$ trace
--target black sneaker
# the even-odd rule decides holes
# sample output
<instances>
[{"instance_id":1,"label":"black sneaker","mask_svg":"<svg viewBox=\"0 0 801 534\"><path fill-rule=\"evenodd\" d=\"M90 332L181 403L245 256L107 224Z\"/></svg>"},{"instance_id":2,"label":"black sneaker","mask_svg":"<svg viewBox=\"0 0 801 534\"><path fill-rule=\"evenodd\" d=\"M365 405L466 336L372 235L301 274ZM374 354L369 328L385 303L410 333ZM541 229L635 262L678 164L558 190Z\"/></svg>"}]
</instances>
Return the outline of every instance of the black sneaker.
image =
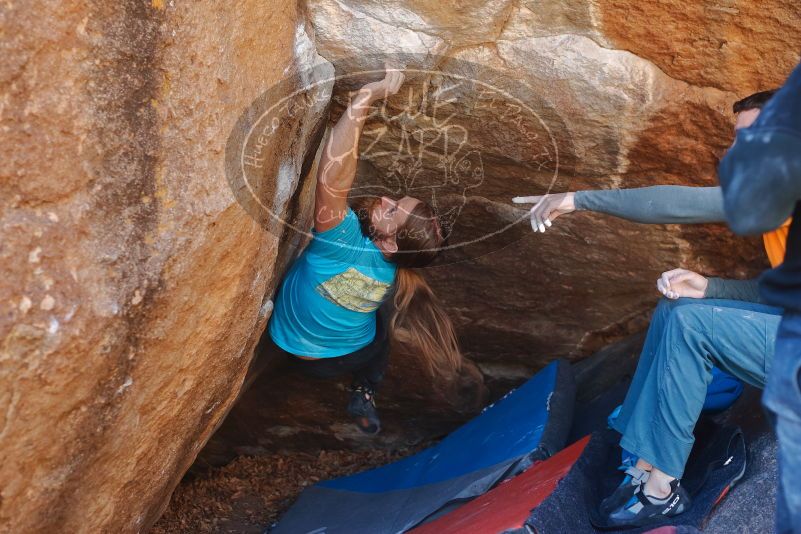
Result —
<instances>
[{"instance_id":1,"label":"black sneaker","mask_svg":"<svg viewBox=\"0 0 801 534\"><path fill-rule=\"evenodd\" d=\"M608 526L621 527L644 527L659 522L668 517L673 517L685 511L690 506L690 497L677 479L670 482L671 492L665 499L658 499L654 497L650 497L645 494L644 489L636 493L625 503L610 513L608 517Z\"/></svg>"},{"instance_id":2,"label":"black sneaker","mask_svg":"<svg viewBox=\"0 0 801 534\"><path fill-rule=\"evenodd\" d=\"M625 476L622 482L611 495L603 500L600 505L599 510L602 516L606 516L630 500L634 495L640 491L642 487L649 478L650 472L639 469L632 465L622 465L619 469L625 472Z\"/></svg>"},{"instance_id":3,"label":"black sneaker","mask_svg":"<svg viewBox=\"0 0 801 534\"><path fill-rule=\"evenodd\" d=\"M379 433L381 427L375 404L375 398L374 393L371 389L361 386L353 387L347 411L353 418L358 428L363 432L372 435Z\"/></svg>"}]
</instances>

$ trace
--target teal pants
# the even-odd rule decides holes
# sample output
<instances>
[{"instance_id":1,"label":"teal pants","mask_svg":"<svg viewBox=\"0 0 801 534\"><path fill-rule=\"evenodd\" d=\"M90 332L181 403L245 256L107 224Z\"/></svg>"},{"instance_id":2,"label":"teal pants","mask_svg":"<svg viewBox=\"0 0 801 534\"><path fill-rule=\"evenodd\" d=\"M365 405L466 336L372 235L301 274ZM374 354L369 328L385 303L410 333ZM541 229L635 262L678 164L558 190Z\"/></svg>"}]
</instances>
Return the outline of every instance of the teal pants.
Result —
<instances>
[{"instance_id":1,"label":"teal pants","mask_svg":"<svg viewBox=\"0 0 801 534\"><path fill-rule=\"evenodd\" d=\"M763 388L773 359L776 335L781 318L781 310L769 306L741 301L709 299L679 299L674 301L662 299L654 312L635 374L620 413L612 427L622 434L621 446L672 477L681 478L694 441L693 430L701 411L712 375L712 368L716 367L756 387Z\"/></svg>"}]
</instances>

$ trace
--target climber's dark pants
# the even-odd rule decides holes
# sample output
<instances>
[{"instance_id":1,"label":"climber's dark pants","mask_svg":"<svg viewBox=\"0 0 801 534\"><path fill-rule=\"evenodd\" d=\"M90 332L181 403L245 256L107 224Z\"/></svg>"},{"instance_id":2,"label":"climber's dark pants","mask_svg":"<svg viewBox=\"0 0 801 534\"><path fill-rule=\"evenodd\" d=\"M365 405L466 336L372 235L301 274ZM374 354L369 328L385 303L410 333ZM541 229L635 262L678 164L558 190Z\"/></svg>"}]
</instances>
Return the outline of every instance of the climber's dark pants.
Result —
<instances>
[{"instance_id":1,"label":"climber's dark pants","mask_svg":"<svg viewBox=\"0 0 801 534\"><path fill-rule=\"evenodd\" d=\"M377 317L376 336L372 342L359 350L343 356L327 358L320 358L311 360L299 358L279 348L287 357L291 366L306 375L317 379L332 379L348 374L353 374L354 385L366 387L375 391L384 377L389 361L389 345L388 328L383 310L379 310Z\"/></svg>"}]
</instances>

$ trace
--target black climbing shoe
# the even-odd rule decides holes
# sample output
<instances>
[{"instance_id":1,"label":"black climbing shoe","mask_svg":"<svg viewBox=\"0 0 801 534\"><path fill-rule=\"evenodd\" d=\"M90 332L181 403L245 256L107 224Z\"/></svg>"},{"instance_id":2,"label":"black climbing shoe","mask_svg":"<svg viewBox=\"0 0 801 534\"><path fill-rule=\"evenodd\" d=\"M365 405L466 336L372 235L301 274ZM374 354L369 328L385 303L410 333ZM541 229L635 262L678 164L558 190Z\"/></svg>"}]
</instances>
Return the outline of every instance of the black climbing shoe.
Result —
<instances>
[{"instance_id":1,"label":"black climbing shoe","mask_svg":"<svg viewBox=\"0 0 801 534\"><path fill-rule=\"evenodd\" d=\"M606 516L629 501L634 495L641 491L642 487L649 478L650 472L642 470L632 465L624 465L617 468L625 472L625 477L621 483L612 494L601 502L599 510L602 516Z\"/></svg>"},{"instance_id":2,"label":"black climbing shoe","mask_svg":"<svg viewBox=\"0 0 801 534\"><path fill-rule=\"evenodd\" d=\"M380 430L380 420L376 410L374 393L371 389L361 386L353 387L347 411L354 419L357 426L362 432L372 435L377 434Z\"/></svg>"},{"instance_id":3,"label":"black climbing shoe","mask_svg":"<svg viewBox=\"0 0 801 534\"><path fill-rule=\"evenodd\" d=\"M690 504L690 497L677 479L670 482L671 492L665 499L659 499L645 495L644 484L641 490L637 492L625 503L610 513L608 517L608 525L620 528L633 527L642 527L661 522L666 518L675 516L687 510Z\"/></svg>"}]
</instances>

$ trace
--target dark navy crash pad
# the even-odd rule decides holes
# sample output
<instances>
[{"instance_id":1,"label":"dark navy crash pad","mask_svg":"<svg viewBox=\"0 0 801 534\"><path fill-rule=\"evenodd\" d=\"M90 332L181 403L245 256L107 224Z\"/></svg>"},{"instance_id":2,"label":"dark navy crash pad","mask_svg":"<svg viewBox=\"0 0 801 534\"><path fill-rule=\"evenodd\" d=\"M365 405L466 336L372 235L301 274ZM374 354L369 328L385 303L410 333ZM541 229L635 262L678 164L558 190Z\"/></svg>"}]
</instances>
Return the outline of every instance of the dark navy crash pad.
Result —
<instances>
[{"instance_id":1,"label":"dark navy crash pad","mask_svg":"<svg viewBox=\"0 0 801 534\"><path fill-rule=\"evenodd\" d=\"M571 423L575 392L571 369L566 362L558 361L551 364L517 389L507 395L434 446L402 460L355 475L323 482L306 489L293 506L270 532L274 534L338 533L398 533L411 529L447 506L466 501L484 493L502 480L516 474L535 461L544 459L563 448Z\"/></svg>"}]
</instances>

